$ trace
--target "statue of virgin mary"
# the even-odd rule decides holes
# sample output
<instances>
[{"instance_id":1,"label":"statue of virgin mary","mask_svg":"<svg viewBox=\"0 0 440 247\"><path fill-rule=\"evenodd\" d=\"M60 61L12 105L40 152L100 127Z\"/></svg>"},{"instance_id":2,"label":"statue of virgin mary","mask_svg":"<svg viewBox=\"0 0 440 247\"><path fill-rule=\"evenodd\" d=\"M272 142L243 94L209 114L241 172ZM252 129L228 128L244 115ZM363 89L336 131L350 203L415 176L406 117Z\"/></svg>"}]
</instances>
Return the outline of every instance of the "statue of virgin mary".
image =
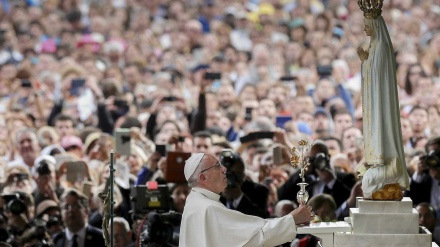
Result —
<instances>
[{"instance_id":1,"label":"statue of virgin mary","mask_svg":"<svg viewBox=\"0 0 440 247\"><path fill-rule=\"evenodd\" d=\"M394 51L385 22L381 14L382 0L362 0L358 3L364 12L365 20L365 33L371 38L368 50L358 49L358 53L362 61L362 99L365 166L369 169L363 174L362 187L365 198L388 200L401 200L403 190L408 189L410 179L406 167L402 138L396 76L396 64ZM385 195L381 191L387 186L394 185L398 189L393 189L399 196Z\"/></svg>"}]
</instances>

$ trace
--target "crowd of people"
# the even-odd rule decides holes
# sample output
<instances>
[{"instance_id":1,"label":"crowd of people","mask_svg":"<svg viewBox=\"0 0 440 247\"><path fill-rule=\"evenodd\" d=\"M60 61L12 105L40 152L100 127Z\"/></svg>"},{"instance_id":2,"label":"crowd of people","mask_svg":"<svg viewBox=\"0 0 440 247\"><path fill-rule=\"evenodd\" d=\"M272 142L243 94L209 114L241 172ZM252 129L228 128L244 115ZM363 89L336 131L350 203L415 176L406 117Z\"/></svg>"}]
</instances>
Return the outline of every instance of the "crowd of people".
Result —
<instances>
[{"instance_id":1,"label":"crowd of people","mask_svg":"<svg viewBox=\"0 0 440 247\"><path fill-rule=\"evenodd\" d=\"M113 136L120 130L126 130L130 137L129 153L115 152L115 246L134 246L140 234L141 220L132 211L130 188L152 181L168 185L174 211L182 213L190 188L186 183L170 183L167 179L167 156L157 148L165 146L167 152L206 153L222 161L225 149L233 151L227 170L228 186L220 199L227 208L265 218L283 217L298 207L296 200L300 171L290 165L290 151L301 139L314 144L308 155L311 165L305 176L310 196L309 204L322 221L331 221L344 218L362 192L356 169L364 160L363 149L361 63L357 53L358 47L367 48L369 39L364 32L364 17L356 1L340 0L79 0L0 0L0 175L1 189L0 240L16 246L32 246L42 242L59 246L103 246L102 223L105 213L98 193L104 192L109 175L110 151L121 143ZM440 229L436 229L436 219L440 209L440 0L384 0L382 11L395 51L401 128L407 168L411 181L411 189L405 192L420 210L420 223L431 229L435 241L440 241ZM298 236L291 245L317 241L309 236Z\"/></svg>"}]
</instances>

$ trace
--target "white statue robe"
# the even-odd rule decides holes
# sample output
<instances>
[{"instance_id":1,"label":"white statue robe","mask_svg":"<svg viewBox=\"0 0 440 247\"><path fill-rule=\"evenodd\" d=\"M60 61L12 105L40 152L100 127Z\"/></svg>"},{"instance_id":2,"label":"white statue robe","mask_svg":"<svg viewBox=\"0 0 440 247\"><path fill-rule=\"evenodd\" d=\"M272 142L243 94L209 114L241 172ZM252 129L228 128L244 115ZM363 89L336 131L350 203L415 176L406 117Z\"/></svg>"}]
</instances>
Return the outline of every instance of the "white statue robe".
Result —
<instances>
[{"instance_id":1,"label":"white statue robe","mask_svg":"<svg viewBox=\"0 0 440 247\"><path fill-rule=\"evenodd\" d=\"M409 188L409 183L410 179L407 172L403 148L400 119L400 112L398 98L396 74L396 64L394 52L385 23L381 15L375 19L365 19L367 25L369 25L373 32L369 49L368 50L369 54L368 59L363 62L362 67L362 98L363 120L364 150L365 161L369 165L376 165L376 167L368 169L363 176L363 183L362 187L365 198L370 198L373 192L382 189L383 185L394 183L399 183L403 190Z\"/></svg>"},{"instance_id":2,"label":"white statue robe","mask_svg":"<svg viewBox=\"0 0 440 247\"><path fill-rule=\"evenodd\" d=\"M205 189L194 187L186 200L180 228L180 235L179 246L184 247L197 247L250 246L254 247L261 246L276 246L293 240L296 236L296 226L293 218L290 214L280 218L267 220L255 216L245 215L240 212L226 208L219 200L220 196L217 194Z\"/></svg>"}]
</instances>

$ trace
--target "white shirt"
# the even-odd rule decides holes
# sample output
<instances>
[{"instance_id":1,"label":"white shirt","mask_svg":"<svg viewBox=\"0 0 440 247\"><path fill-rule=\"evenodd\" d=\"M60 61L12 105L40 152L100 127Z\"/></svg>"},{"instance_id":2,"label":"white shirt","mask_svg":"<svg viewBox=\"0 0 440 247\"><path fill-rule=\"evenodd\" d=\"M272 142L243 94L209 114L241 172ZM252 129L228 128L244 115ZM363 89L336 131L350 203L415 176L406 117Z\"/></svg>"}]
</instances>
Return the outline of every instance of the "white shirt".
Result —
<instances>
[{"instance_id":1,"label":"white shirt","mask_svg":"<svg viewBox=\"0 0 440 247\"><path fill-rule=\"evenodd\" d=\"M228 208L231 208L231 206L235 209L236 209L241 201L241 198L242 200L244 194L242 192L241 195L237 198L232 201L232 204L233 205L229 205L231 204L228 200L227 202L227 204L226 202Z\"/></svg>"},{"instance_id":2,"label":"white shirt","mask_svg":"<svg viewBox=\"0 0 440 247\"><path fill-rule=\"evenodd\" d=\"M77 239L78 247L85 247L84 245L85 241L87 224L83 228L76 233L74 233L72 232L66 227L66 231L65 232L66 236L65 247L71 247L73 243L73 237L75 234L77 235Z\"/></svg>"},{"instance_id":3,"label":"white shirt","mask_svg":"<svg viewBox=\"0 0 440 247\"><path fill-rule=\"evenodd\" d=\"M313 186L313 195L318 195L323 193L324 191L326 184L329 189L332 189L336 181L336 178L333 178L327 185L324 181L320 180Z\"/></svg>"},{"instance_id":4,"label":"white shirt","mask_svg":"<svg viewBox=\"0 0 440 247\"><path fill-rule=\"evenodd\" d=\"M233 246L250 246L254 247L263 246L276 246L293 240L296 235L296 227L294 219L290 214L280 218L268 220L253 216L243 214L237 211L228 209L218 200L221 196L208 190L196 187L192 189L187 198L181 221L179 247L206 246L214 247Z\"/></svg>"},{"instance_id":5,"label":"white shirt","mask_svg":"<svg viewBox=\"0 0 440 247\"><path fill-rule=\"evenodd\" d=\"M437 211L438 212L440 208L440 181L437 180L433 178L432 179L431 195L430 204L434 206L434 207Z\"/></svg>"}]
</instances>

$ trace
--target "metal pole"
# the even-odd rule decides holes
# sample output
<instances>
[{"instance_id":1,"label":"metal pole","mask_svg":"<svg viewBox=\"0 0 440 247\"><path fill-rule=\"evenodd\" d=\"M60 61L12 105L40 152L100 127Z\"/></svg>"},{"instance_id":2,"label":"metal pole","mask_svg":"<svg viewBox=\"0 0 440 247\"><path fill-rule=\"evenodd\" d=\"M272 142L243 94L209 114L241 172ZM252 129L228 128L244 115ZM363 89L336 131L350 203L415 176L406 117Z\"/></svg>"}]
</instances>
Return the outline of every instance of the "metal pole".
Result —
<instances>
[{"instance_id":1,"label":"metal pole","mask_svg":"<svg viewBox=\"0 0 440 247\"><path fill-rule=\"evenodd\" d=\"M113 148L110 152L110 246L113 247L114 245L113 240L114 240L113 236L114 236L113 222L114 212L114 168L114 153Z\"/></svg>"}]
</instances>

